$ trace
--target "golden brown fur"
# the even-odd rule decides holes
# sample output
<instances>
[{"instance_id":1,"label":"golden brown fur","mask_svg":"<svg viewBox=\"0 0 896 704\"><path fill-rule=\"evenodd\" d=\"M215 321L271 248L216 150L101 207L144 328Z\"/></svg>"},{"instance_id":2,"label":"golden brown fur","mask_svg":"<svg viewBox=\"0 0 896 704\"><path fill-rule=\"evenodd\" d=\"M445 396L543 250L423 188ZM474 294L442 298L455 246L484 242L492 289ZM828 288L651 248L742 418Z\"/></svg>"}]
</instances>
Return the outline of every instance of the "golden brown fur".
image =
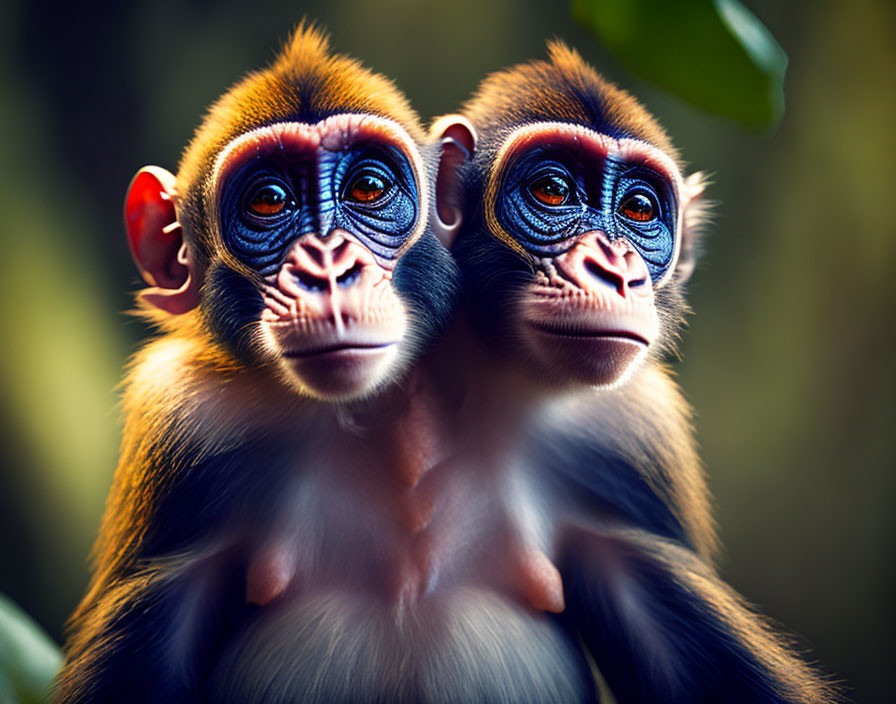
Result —
<instances>
[{"instance_id":1,"label":"golden brown fur","mask_svg":"<svg viewBox=\"0 0 896 704\"><path fill-rule=\"evenodd\" d=\"M579 53L561 41L548 42L548 60L535 60L493 73L483 80L474 95L460 109L476 126L485 141L477 146L488 150L505 135L506 130L534 121L558 121L590 127L598 122L613 130L619 130L656 146L677 161L678 155L667 133L633 96L606 80L585 63Z\"/></svg>"},{"instance_id":2,"label":"golden brown fur","mask_svg":"<svg viewBox=\"0 0 896 704\"><path fill-rule=\"evenodd\" d=\"M68 623L71 636L66 645L67 663L57 683L57 691L70 693L85 673L80 671L81 657L87 648L95 648L97 635L133 593L139 593L156 581L170 577L170 566L145 563L140 555L149 529L154 525L159 502L179 477L211 454L236 444L270 417L271 412L283 412L302 403L277 390L263 375L251 375L206 333L196 313L158 321L166 334L150 342L132 358L123 386L122 407L125 419L119 462L92 557L94 572L87 592Z\"/></svg>"}]
</instances>

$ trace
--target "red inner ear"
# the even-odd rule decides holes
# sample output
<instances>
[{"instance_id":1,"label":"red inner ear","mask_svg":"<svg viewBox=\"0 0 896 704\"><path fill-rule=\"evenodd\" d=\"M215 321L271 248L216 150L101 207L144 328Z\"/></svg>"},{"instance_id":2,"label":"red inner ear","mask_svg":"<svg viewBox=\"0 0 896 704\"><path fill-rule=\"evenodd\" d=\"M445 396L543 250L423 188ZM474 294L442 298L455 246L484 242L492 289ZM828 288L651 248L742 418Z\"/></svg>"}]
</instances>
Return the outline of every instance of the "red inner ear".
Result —
<instances>
[{"instance_id":1,"label":"red inner ear","mask_svg":"<svg viewBox=\"0 0 896 704\"><path fill-rule=\"evenodd\" d=\"M155 167L147 167L140 170L131 183L126 197L124 210L126 230L131 253L143 279L149 284L164 289L180 289L188 279L189 269L178 260L178 253L182 245L182 234L172 199L174 176L163 169Z\"/></svg>"}]
</instances>

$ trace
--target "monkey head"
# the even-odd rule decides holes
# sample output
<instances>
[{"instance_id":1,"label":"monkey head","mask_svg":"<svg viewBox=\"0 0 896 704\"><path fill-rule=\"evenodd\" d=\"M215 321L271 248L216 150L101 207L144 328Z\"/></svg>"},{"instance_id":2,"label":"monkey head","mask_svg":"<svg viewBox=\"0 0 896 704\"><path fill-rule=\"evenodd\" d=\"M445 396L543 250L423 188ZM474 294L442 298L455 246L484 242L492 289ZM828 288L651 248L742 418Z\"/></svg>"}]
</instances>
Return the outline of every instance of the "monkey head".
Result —
<instances>
[{"instance_id":1,"label":"monkey head","mask_svg":"<svg viewBox=\"0 0 896 704\"><path fill-rule=\"evenodd\" d=\"M325 36L301 26L274 64L237 84L214 104L185 153L176 177L155 166L142 169L131 184L125 204L126 226L133 256L150 288L142 299L171 316L192 318L241 364L274 370L301 394L325 400L348 400L366 395L403 372L450 314L456 289L454 268L449 255L429 229L427 214L430 195L425 166L426 136L405 98L390 81L361 67L355 60L329 53Z\"/></svg>"},{"instance_id":2,"label":"monkey head","mask_svg":"<svg viewBox=\"0 0 896 704\"><path fill-rule=\"evenodd\" d=\"M462 272L468 308L484 336L505 353L529 365L547 384L614 386L647 357L670 345L684 310L682 285L693 269L695 216L699 214L700 175L683 179L672 144L659 125L634 98L604 80L573 51L558 43L550 45L549 60L523 64L489 76L458 115L444 116L433 125L434 137L441 139L443 158L438 177L437 223L454 239L453 251Z\"/></svg>"}]
</instances>

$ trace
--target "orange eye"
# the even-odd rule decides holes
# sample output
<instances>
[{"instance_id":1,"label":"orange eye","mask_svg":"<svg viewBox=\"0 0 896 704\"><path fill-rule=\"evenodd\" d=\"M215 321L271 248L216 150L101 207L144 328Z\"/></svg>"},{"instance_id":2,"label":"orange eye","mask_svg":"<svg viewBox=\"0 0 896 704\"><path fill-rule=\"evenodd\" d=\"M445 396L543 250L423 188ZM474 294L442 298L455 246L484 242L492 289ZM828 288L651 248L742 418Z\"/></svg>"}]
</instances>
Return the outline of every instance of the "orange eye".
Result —
<instances>
[{"instance_id":1,"label":"orange eye","mask_svg":"<svg viewBox=\"0 0 896 704\"><path fill-rule=\"evenodd\" d=\"M618 211L623 217L636 222L646 222L656 218L658 208L653 200L645 194L637 193L626 198L620 206Z\"/></svg>"},{"instance_id":2,"label":"orange eye","mask_svg":"<svg viewBox=\"0 0 896 704\"><path fill-rule=\"evenodd\" d=\"M530 187L530 191L534 197L546 205L555 206L562 205L568 201L570 188L565 180L558 176L547 176L534 182Z\"/></svg>"},{"instance_id":3,"label":"orange eye","mask_svg":"<svg viewBox=\"0 0 896 704\"><path fill-rule=\"evenodd\" d=\"M348 191L350 199L357 202L366 203L372 202L380 198L388 189L390 185L382 178L373 174L360 174L352 183Z\"/></svg>"},{"instance_id":4,"label":"orange eye","mask_svg":"<svg viewBox=\"0 0 896 704\"><path fill-rule=\"evenodd\" d=\"M285 190L280 186L276 184L265 184L255 191L248 201L248 208L255 215L262 217L268 217L276 215L282 212L286 206L288 201L288 196Z\"/></svg>"}]
</instances>

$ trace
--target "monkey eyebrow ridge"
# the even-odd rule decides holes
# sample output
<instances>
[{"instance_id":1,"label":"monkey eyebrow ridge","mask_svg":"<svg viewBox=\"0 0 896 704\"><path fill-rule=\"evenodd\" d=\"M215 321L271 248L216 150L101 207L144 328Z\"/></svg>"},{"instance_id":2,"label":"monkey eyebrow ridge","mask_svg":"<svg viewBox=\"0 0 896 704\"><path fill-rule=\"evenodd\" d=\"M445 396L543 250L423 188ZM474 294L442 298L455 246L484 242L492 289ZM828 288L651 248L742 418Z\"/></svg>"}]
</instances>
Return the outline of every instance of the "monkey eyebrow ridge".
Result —
<instances>
[{"instance_id":1,"label":"monkey eyebrow ridge","mask_svg":"<svg viewBox=\"0 0 896 704\"><path fill-rule=\"evenodd\" d=\"M376 116L346 113L331 116L315 124L296 122L278 122L251 130L233 139L221 152L215 162L211 175L211 182L216 188L225 174L236 163L259 153L267 146L274 145L283 148L288 145L299 151L310 151L319 149L338 151L363 139L373 137L394 143L410 159L417 174L423 173L423 163L416 145L404 129L393 120Z\"/></svg>"}]
</instances>

